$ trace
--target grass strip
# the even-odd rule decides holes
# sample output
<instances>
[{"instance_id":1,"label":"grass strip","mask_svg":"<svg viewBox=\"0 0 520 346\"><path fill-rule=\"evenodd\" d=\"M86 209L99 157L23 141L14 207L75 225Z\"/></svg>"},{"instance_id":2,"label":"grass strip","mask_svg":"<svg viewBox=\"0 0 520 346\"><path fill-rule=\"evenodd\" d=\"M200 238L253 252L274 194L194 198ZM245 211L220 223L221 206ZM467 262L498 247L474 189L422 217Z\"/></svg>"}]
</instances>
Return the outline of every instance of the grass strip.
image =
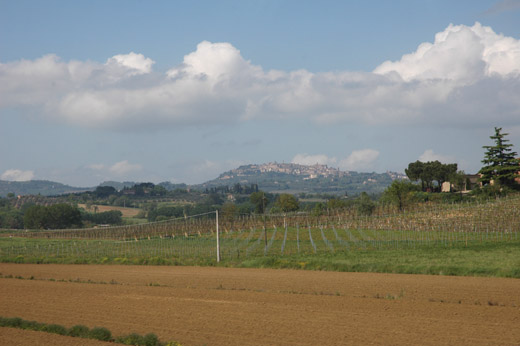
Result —
<instances>
[{"instance_id":1,"label":"grass strip","mask_svg":"<svg viewBox=\"0 0 520 346\"><path fill-rule=\"evenodd\" d=\"M113 337L111 332L107 328L101 327L95 327L91 329L83 325L76 325L68 329L66 327L56 324L47 324L34 321L30 321L17 317L13 317L9 318L0 316L0 327L7 327L44 332L73 337L77 337L97 340L127 345L144 346L181 346L181 344L175 341L166 342L161 342L155 334L151 333L142 336L136 333L117 337Z\"/></svg>"}]
</instances>

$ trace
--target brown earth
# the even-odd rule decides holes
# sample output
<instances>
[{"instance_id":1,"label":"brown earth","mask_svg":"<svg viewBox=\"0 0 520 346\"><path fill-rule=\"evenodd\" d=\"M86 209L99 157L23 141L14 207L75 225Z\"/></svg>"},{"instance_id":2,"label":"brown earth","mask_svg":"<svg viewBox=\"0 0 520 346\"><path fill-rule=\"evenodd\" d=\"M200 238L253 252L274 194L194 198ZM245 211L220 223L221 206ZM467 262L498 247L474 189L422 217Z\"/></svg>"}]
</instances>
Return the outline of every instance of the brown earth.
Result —
<instances>
[{"instance_id":1,"label":"brown earth","mask_svg":"<svg viewBox=\"0 0 520 346\"><path fill-rule=\"evenodd\" d=\"M516 279L324 272L282 270L182 267L0 264L0 315L63 325L69 327L76 324L107 327L115 336L135 332L142 334L153 332L162 340L178 340L184 345L458 345L520 345L520 280ZM0 328L0 343L7 338L17 345L34 344L23 340L40 337L26 331L13 333L10 328Z\"/></svg>"},{"instance_id":2,"label":"brown earth","mask_svg":"<svg viewBox=\"0 0 520 346\"><path fill-rule=\"evenodd\" d=\"M97 212L103 212L110 211L114 210L121 211L123 217L131 218L137 215L141 212L141 209L137 208L130 208L114 206L98 205L92 205L90 209L91 210L87 209L87 208L86 204L78 204L78 207L93 212L94 211L94 207L97 206Z\"/></svg>"}]
</instances>

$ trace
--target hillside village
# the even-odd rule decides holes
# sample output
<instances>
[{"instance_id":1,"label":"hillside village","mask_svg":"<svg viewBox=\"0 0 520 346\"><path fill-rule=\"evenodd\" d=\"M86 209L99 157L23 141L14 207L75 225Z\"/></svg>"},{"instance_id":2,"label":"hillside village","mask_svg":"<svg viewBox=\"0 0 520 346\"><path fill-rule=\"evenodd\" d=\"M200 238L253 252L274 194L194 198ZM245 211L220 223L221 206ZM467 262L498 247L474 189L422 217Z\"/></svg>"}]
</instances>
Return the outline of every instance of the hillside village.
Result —
<instances>
[{"instance_id":1,"label":"hillside village","mask_svg":"<svg viewBox=\"0 0 520 346\"><path fill-rule=\"evenodd\" d=\"M342 177L350 175L350 172L344 171L325 165L318 164L312 165L304 165L292 163L283 163L271 162L264 164L256 164L244 165L223 174L218 178L222 180L231 179L235 177L248 176L255 174L274 172L275 173L280 173L303 176L307 179L314 179L320 177Z\"/></svg>"}]
</instances>

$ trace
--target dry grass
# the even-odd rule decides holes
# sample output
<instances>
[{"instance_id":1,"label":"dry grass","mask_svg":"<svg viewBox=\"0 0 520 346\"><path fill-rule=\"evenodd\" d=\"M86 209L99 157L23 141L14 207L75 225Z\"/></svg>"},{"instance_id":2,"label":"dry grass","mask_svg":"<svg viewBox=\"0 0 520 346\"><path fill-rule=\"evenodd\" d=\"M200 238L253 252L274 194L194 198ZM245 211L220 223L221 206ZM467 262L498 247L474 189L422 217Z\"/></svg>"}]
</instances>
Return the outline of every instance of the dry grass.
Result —
<instances>
[{"instance_id":1,"label":"dry grass","mask_svg":"<svg viewBox=\"0 0 520 346\"><path fill-rule=\"evenodd\" d=\"M92 212L96 209L94 208L97 207L97 212L103 212L110 211L114 210L121 211L122 215L122 217L133 217L137 215L138 215L141 210L142 209L136 208L128 208L115 206L97 205L92 205L89 210L86 205L87 204L78 204L78 207L86 210L90 212Z\"/></svg>"}]
</instances>

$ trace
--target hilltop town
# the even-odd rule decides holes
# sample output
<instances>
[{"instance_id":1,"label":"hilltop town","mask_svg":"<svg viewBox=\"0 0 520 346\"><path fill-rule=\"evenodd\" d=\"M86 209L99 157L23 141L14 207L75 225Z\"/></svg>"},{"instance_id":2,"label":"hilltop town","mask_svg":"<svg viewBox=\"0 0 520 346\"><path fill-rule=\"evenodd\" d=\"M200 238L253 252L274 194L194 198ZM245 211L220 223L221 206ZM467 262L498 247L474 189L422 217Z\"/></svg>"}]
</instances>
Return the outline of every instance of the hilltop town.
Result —
<instances>
[{"instance_id":1,"label":"hilltop town","mask_svg":"<svg viewBox=\"0 0 520 346\"><path fill-rule=\"evenodd\" d=\"M350 175L350 172L346 171L342 171L336 168L330 167L326 165L317 164L313 165L304 165L292 163L285 163L269 162L271 163L259 164L253 164L241 166L237 168L222 174L219 179L223 180L230 179L237 177L246 176L263 173L281 173L300 176L304 176L304 179L312 179L320 177L342 177Z\"/></svg>"}]
</instances>

